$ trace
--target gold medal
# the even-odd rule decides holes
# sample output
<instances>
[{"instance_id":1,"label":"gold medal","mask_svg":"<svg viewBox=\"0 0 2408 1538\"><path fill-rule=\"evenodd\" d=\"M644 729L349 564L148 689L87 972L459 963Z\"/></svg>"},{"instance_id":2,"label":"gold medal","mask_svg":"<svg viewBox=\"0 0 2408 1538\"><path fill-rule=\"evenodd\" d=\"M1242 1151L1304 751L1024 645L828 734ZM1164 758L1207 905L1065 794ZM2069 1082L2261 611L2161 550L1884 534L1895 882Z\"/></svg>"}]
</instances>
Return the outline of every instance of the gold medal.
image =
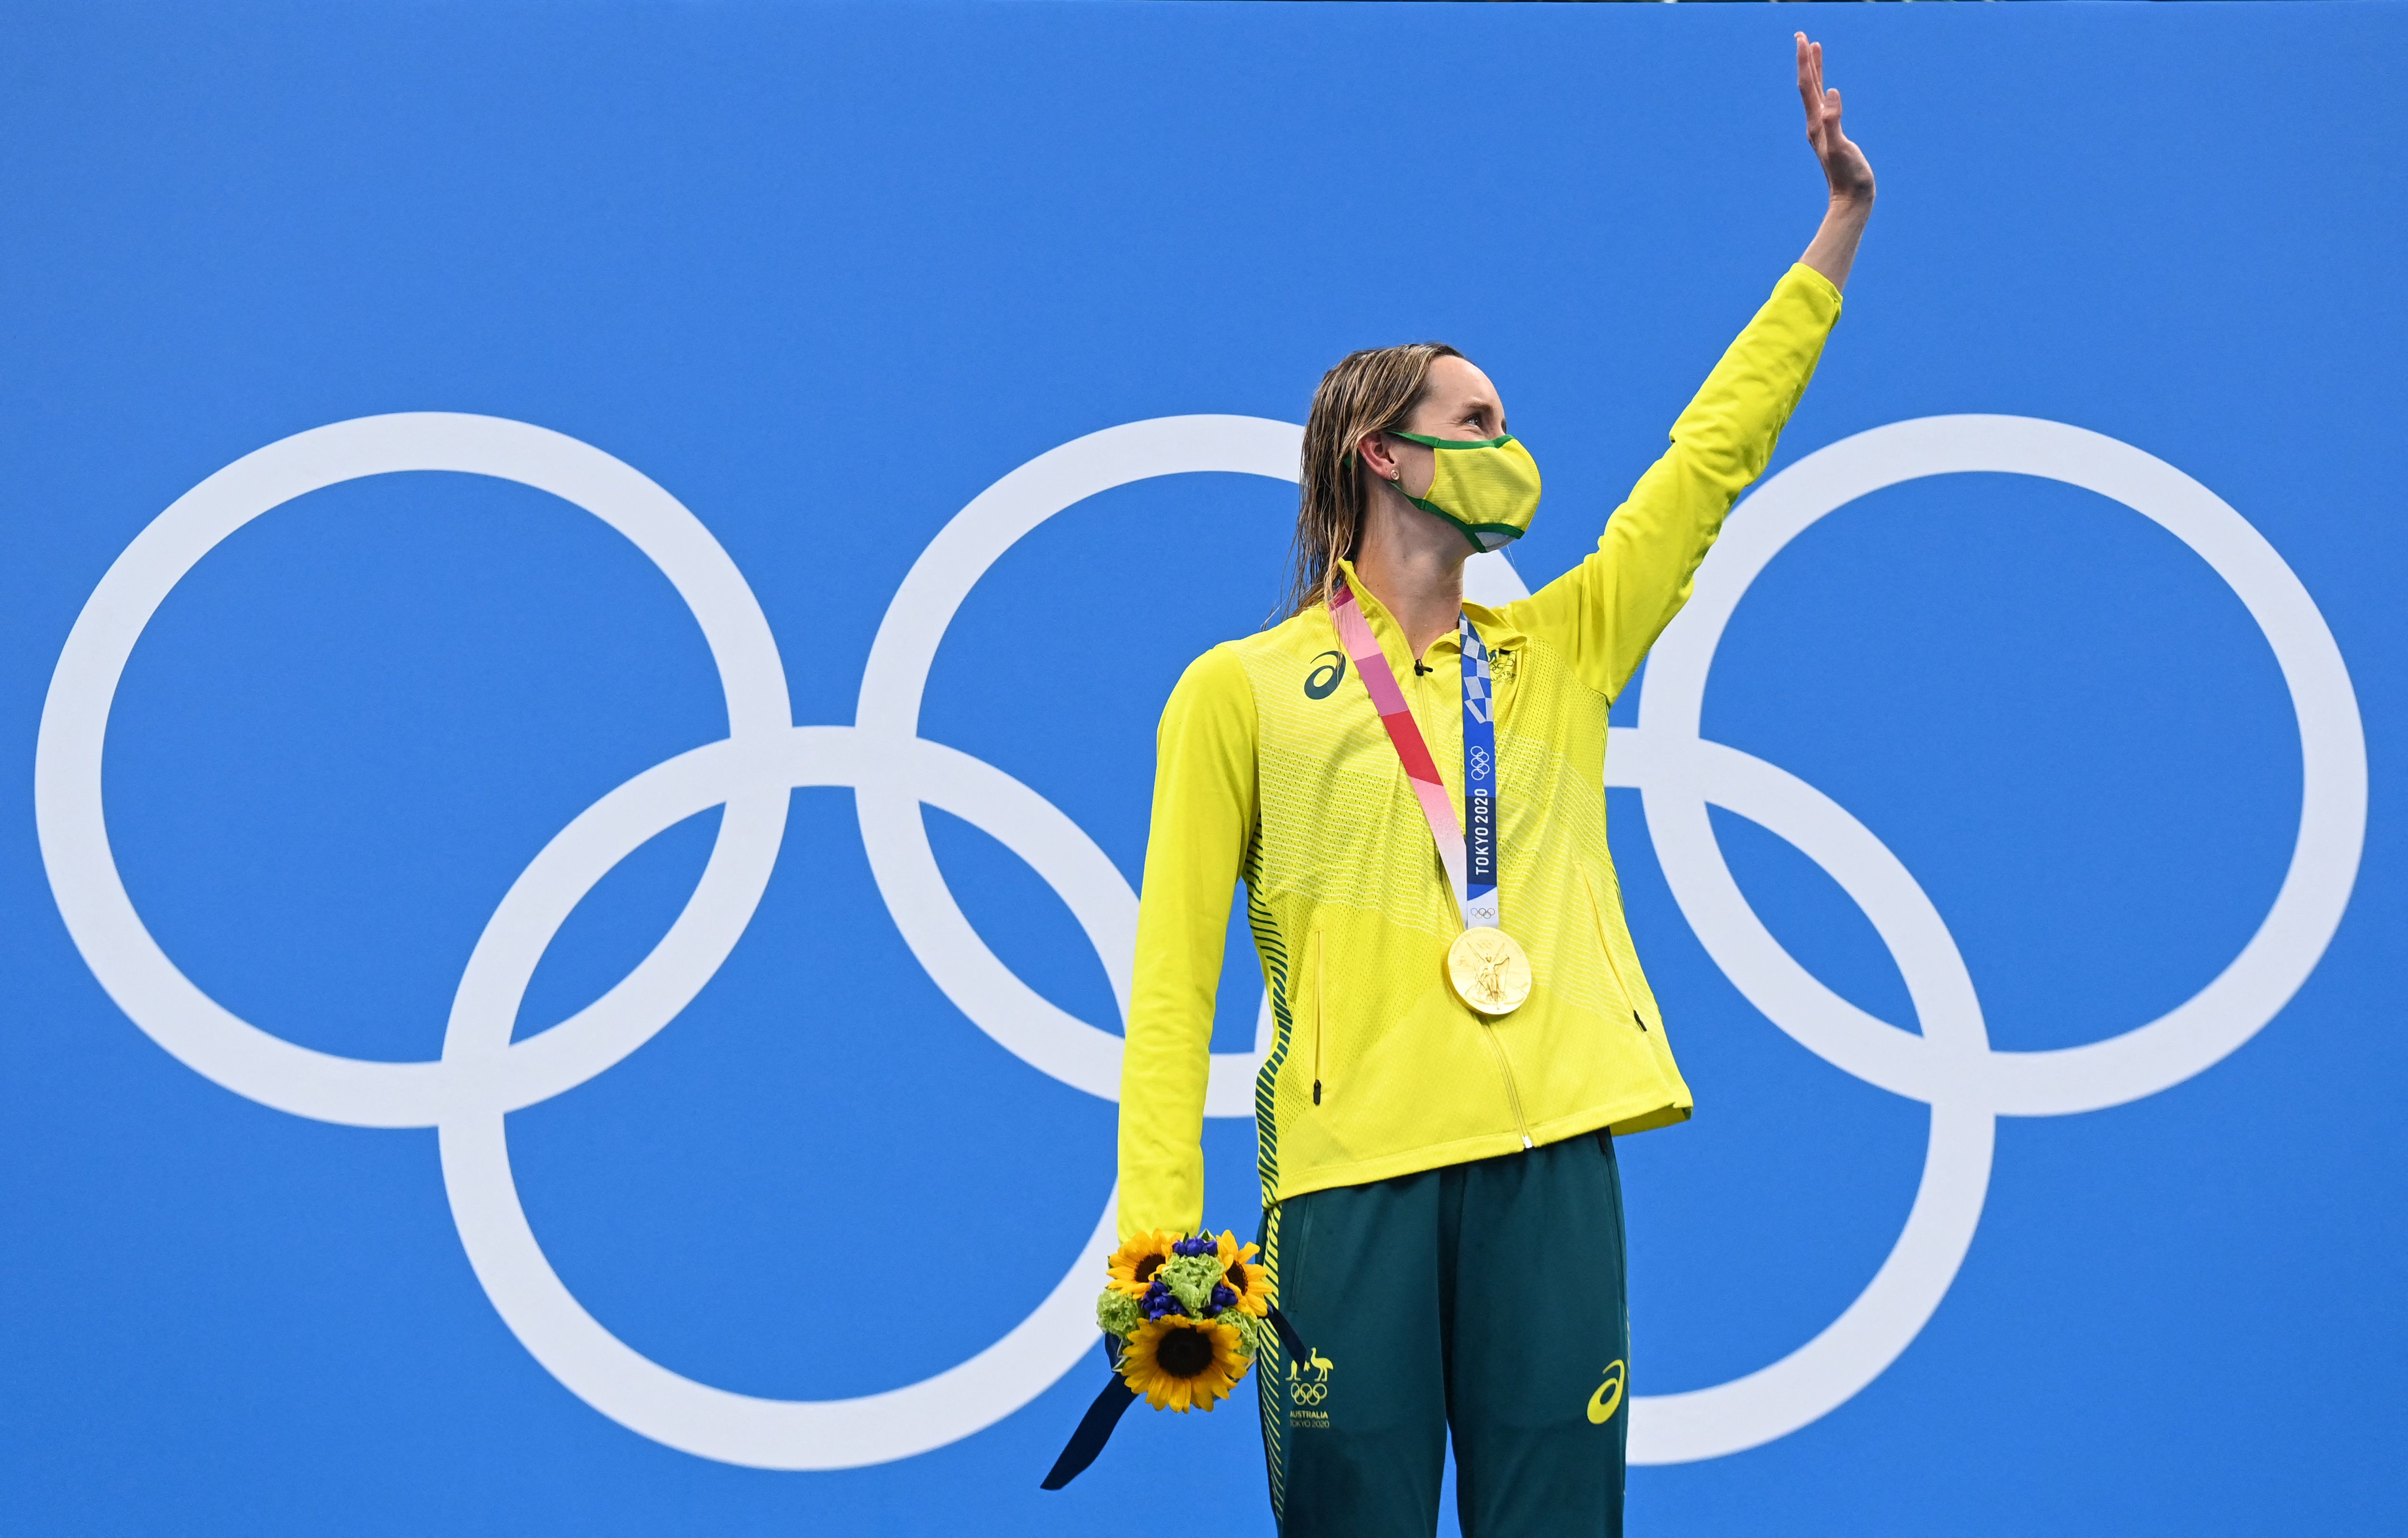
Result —
<instances>
[{"instance_id":1,"label":"gold medal","mask_svg":"<svg viewBox=\"0 0 2408 1538\"><path fill-rule=\"evenodd\" d=\"M1516 941L1496 927L1467 927L1452 941L1447 957L1447 971L1454 989L1468 1006L1483 1015L1494 1017L1509 1013L1525 1002L1532 985L1532 973L1526 956Z\"/></svg>"}]
</instances>

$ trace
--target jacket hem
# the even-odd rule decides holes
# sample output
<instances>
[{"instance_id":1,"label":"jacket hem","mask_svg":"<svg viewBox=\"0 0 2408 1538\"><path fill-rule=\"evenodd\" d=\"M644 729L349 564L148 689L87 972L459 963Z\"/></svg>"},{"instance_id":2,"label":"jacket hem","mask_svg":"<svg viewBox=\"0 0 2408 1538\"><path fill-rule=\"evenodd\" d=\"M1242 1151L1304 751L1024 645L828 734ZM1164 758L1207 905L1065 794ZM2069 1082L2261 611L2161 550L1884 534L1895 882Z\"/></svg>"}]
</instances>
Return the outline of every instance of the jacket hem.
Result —
<instances>
[{"instance_id":1,"label":"jacket hem","mask_svg":"<svg viewBox=\"0 0 2408 1538\"><path fill-rule=\"evenodd\" d=\"M1364 1185L1523 1151L1522 1136L1507 1129L1366 1160L1297 1172L1294 1179L1283 1181L1277 1192L1278 1201L1319 1190ZM1612 1102L1538 1124L1529 1130L1533 1147L1607 1128L1618 1136L1676 1124L1690 1119L1694 1102L1684 1097L1670 1101L1657 1097L1642 1097Z\"/></svg>"}]
</instances>

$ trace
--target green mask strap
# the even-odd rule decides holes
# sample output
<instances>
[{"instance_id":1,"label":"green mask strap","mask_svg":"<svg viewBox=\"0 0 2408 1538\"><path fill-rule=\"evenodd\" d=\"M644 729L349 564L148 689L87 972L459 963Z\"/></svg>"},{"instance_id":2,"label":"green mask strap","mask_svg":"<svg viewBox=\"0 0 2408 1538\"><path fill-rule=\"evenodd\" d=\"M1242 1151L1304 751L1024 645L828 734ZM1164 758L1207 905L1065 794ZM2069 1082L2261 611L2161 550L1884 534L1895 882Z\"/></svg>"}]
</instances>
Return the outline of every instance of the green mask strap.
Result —
<instances>
[{"instance_id":1,"label":"green mask strap","mask_svg":"<svg viewBox=\"0 0 2408 1538\"><path fill-rule=\"evenodd\" d=\"M1472 440L1455 440L1413 434L1393 429L1382 429L1382 433L1435 448L1483 448L1500 447L1515 440L1510 433L1489 439ZM1354 451L1350 448L1341 456L1340 467L1341 472L1355 461Z\"/></svg>"},{"instance_id":2,"label":"green mask strap","mask_svg":"<svg viewBox=\"0 0 2408 1538\"><path fill-rule=\"evenodd\" d=\"M1473 440L1455 440L1409 433L1398 430L1388 430L1389 435L1437 449L1467 449L1498 448L1515 441L1512 434L1501 435L1492 438Z\"/></svg>"}]
</instances>

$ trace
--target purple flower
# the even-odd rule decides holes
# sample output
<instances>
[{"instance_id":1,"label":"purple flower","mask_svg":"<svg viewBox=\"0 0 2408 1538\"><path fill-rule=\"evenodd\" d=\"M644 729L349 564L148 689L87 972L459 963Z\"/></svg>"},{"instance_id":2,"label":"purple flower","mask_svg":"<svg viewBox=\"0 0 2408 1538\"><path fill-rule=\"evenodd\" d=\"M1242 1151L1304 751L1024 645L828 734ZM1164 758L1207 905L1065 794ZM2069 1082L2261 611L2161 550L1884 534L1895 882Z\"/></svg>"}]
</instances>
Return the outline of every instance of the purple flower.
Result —
<instances>
[{"instance_id":1,"label":"purple flower","mask_svg":"<svg viewBox=\"0 0 2408 1538\"><path fill-rule=\"evenodd\" d=\"M1157 1319L1169 1315L1184 1315L1185 1310L1165 1282L1156 1279L1140 1303L1148 1319Z\"/></svg>"},{"instance_id":2,"label":"purple flower","mask_svg":"<svg viewBox=\"0 0 2408 1538\"><path fill-rule=\"evenodd\" d=\"M1216 1284L1211 1296L1211 1310L1216 1313L1234 1307L1239 1300L1236 1292L1224 1284Z\"/></svg>"},{"instance_id":3,"label":"purple flower","mask_svg":"<svg viewBox=\"0 0 2408 1538\"><path fill-rule=\"evenodd\" d=\"M1172 1248L1174 1254L1181 1257L1193 1257L1214 1254L1218 1247L1217 1240L1208 1234L1199 1234L1193 1237L1174 1242Z\"/></svg>"}]
</instances>

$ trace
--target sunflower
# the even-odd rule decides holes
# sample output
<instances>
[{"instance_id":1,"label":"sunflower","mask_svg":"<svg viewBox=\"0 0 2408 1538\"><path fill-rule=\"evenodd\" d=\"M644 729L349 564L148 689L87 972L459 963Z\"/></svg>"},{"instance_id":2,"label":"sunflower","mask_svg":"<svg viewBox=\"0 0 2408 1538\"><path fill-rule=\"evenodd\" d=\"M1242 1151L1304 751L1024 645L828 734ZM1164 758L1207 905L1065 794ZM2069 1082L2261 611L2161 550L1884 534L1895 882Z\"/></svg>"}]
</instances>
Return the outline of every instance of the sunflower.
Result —
<instances>
[{"instance_id":1,"label":"sunflower","mask_svg":"<svg viewBox=\"0 0 2408 1538\"><path fill-rule=\"evenodd\" d=\"M1218 1258L1226 1269L1224 1285L1236 1294L1235 1308L1256 1318L1265 1317L1277 1291L1266 1269L1254 1259L1259 1246L1250 1243L1240 1246L1230 1232L1226 1229L1219 1238Z\"/></svg>"},{"instance_id":2,"label":"sunflower","mask_svg":"<svg viewBox=\"0 0 2408 1538\"><path fill-rule=\"evenodd\" d=\"M1227 1397L1248 1368L1237 1330L1230 1326L1173 1315L1141 1324L1127 1343L1120 1368L1131 1390L1144 1395L1155 1409L1171 1408L1182 1413L1197 1406L1210 1413L1218 1400Z\"/></svg>"},{"instance_id":3,"label":"sunflower","mask_svg":"<svg viewBox=\"0 0 2408 1538\"><path fill-rule=\"evenodd\" d=\"M1155 1272L1171 1257L1174 1236L1160 1230L1140 1232L1125 1243L1108 1261L1111 1288L1142 1301L1154 1282Z\"/></svg>"}]
</instances>

